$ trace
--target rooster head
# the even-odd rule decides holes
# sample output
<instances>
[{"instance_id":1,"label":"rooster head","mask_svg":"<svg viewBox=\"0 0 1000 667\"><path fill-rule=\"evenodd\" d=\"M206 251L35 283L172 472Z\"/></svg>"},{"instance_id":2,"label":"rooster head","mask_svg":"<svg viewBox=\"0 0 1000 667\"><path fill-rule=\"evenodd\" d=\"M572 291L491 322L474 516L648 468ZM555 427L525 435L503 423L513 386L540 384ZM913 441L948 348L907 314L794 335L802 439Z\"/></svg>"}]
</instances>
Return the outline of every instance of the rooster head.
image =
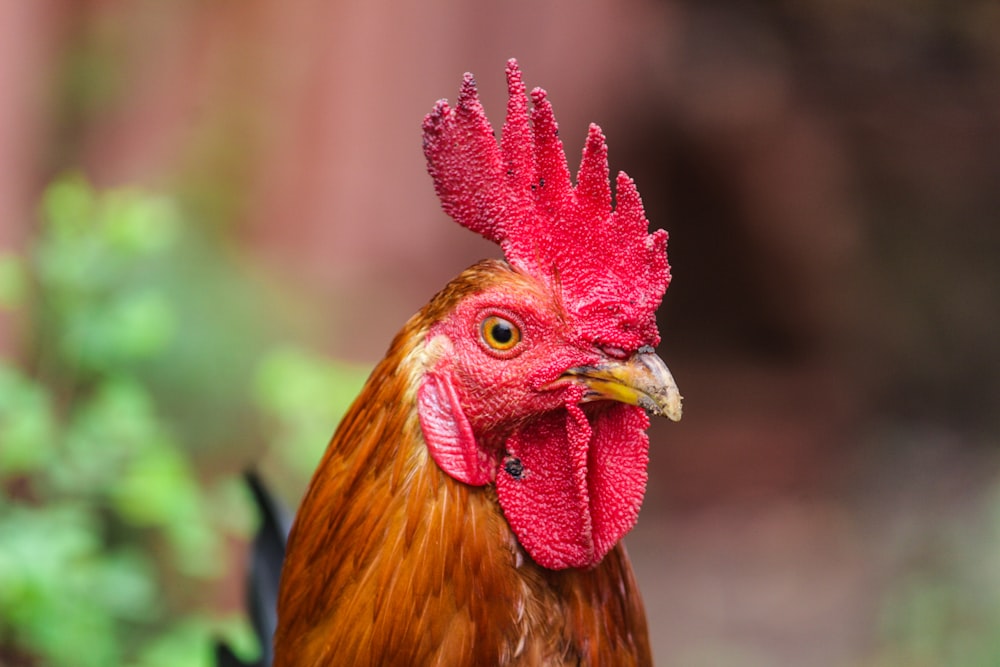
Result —
<instances>
[{"instance_id":1,"label":"rooster head","mask_svg":"<svg viewBox=\"0 0 1000 667\"><path fill-rule=\"evenodd\" d=\"M480 104L474 79L467 73L454 109L442 99L424 121L424 154L444 210L464 226L501 245L505 261L489 260L470 268L445 289L447 305L427 331L417 400L420 423L431 457L444 472L467 485L494 485L501 510L522 546L539 565L552 569L593 567L634 526L646 487L649 414L680 419L681 397L666 365L652 350L660 342L654 314L670 281L665 230L650 233L638 192L630 177L619 173L613 210L605 139L599 127L591 124L574 187L546 91L533 89L531 111L516 61L511 59L506 69L509 97L506 120L498 142Z\"/></svg>"}]
</instances>

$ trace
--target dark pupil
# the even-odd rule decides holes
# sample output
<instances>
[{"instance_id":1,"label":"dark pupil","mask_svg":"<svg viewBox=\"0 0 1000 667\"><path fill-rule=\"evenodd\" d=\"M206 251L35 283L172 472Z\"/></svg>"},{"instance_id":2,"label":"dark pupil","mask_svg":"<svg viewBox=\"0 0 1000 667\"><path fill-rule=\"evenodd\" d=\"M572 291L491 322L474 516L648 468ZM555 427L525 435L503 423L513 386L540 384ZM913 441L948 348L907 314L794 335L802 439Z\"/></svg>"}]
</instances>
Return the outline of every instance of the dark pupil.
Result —
<instances>
[{"instance_id":1,"label":"dark pupil","mask_svg":"<svg viewBox=\"0 0 1000 667\"><path fill-rule=\"evenodd\" d=\"M510 342L513 337L513 331L509 323L502 322L493 323L491 330L491 335L496 342L500 344L505 344Z\"/></svg>"}]
</instances>

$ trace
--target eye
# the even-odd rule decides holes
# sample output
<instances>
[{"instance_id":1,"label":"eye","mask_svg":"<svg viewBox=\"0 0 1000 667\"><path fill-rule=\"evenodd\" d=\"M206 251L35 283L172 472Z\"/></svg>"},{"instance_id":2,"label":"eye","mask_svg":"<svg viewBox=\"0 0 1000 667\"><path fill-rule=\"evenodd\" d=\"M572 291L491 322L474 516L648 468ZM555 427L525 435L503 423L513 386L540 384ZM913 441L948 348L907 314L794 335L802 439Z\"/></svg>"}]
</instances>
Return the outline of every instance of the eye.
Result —
<instances>
[{"instance_id":1,"label":"eye","mask_svg":"<svg viewBox=\"0 0 1000 667\"><path fill-rule=\"evenodd\" d=\"M521 332L517 325L506 319L496 315L490 315L483 320L480 326L480 332L482 340L489 348L499 351L509 351L521 342Z\"/></svg>"}]
</instances>

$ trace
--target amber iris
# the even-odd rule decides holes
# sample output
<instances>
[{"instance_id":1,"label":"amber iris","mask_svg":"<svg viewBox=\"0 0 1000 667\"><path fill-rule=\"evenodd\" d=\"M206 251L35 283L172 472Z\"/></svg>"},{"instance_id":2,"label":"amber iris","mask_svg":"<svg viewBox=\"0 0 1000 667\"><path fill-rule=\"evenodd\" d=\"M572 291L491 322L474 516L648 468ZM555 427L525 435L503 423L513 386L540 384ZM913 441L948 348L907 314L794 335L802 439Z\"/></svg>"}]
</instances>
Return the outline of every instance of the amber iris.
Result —
<instances>
[{"instance_id":1,"label":"amber iris","mask_svg":"<svg viewBox=\"0 0 1000 667\"><path fill-rule=\"evenodd\" d=\"M512 350L521 340L521 333L519 328L512 322L495 314L484 318L480 328L482 339L489 348L500 351Z\"/></svg>"}]
</instances>

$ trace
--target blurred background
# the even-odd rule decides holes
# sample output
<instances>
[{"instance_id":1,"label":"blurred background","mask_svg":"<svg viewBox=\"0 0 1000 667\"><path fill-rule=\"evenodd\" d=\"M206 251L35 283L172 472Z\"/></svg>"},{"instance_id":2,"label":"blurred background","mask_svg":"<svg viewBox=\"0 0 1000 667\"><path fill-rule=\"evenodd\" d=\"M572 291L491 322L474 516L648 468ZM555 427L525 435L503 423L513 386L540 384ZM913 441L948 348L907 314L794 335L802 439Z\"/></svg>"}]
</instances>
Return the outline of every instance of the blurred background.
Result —
<instances>
[{"instance_id":1,"label":"blurred background","mask_svg":"<svg viewBox=\"0 0 1000 667\"><path fill-rule=\"evenodd\" d=\"M498 251L441 214L420 154L420 122L438 97L455 98L463 71L474 71L494 125L503 119L505 60L517 56L528 85L548 88L573 165L591 120L603 125L613 166L636 179L652 224L668 228L674 279L660 313L664 356L686 397L684 422L653 425L649 490L639 523L627 540L647 605L657 661L668 666L1000 665L1000 15L997 2L602 0L492 3L434 2L3 0L0 4L0 555L0 666L210 665L212 637L225 637L247 656L257 651L241 612L246 543L256 523L239 474L251 465L294 507L341 413L402 323L462 268Z\"/></svg>"}]
</instances>

